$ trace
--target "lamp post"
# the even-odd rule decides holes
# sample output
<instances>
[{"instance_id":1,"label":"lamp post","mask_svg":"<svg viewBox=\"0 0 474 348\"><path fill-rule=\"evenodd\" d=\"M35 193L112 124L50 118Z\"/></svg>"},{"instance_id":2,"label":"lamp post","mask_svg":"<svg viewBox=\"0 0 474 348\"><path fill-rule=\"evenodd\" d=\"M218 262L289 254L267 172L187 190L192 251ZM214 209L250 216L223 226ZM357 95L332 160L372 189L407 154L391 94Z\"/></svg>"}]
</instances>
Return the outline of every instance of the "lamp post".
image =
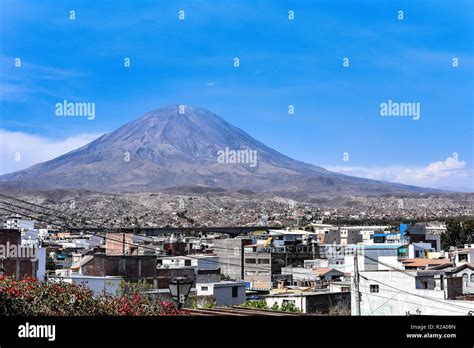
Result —
<instances>
[{"instance_id":1,"label":"lamp post","mask_svg":"<svg viewBox=\"0 0 474 348\"><path fill-rule=\"evenodd\" d=\"M193 283L193 279L184 277L175 277L169 284L169 288L172 299L176 302L178 310L179 308L180 310L185 303L188 296Z\"/></svg>"}]
</instances>

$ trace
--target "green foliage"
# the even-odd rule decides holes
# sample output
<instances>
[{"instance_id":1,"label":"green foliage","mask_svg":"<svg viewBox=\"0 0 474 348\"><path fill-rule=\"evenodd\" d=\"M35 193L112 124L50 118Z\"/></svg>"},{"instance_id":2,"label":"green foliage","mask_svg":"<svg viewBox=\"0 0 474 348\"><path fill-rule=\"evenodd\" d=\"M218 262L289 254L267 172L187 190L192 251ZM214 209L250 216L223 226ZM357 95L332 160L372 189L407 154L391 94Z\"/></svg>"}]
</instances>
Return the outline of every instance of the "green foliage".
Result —
<instances>
[{"instance_id":1,"label":"green foliage","mask_svg":"<svg viewBox=\"0 0 474 348\"><path fill-rule=\"evenodd\" d=\"M212 301L212 302L207 303L202 306L202 308L207 309L209 309L216 308L217 304L216 305L216 301Z\"/></svg>"},{"instance_id":2,"label":"green foliage","mask_svg":"<svg viewBox=\"0 0 474 348\"><path fill-rule=\"evenodd\" d=\"M281 308L280 306L280 311L291 312L301 312L301 310L295 306L295 304L291 302L286 302L288 303L282 303Z\"/></svg>"},{"instance_id":3,"label":"green foliage","mask_svg":"<svg viewBox=\"0 0 474 348\"><path fill-rule=\"evenodd\" d=\"M473 242L474 228L474 221L473 219L462 221L455 219L451 219L446 222L447 231L441 236L442 249L448 250L450 246L459 247L467 243L468 244Z\"/></svg>"},{"instance_id":4,"label":"green foliage","mask_svg":"<svg viewBox=\"0 0 474 348\"><path fill-rule=\"evenodd\" d=\"M268 307L265 300L247 300L240 306L250 308L264 309L268 309Z\"/></svg>"},{"instance_id":5,"label":"green foliage","mask_svg":"<svg viewBox=\"0 0 474 348\"><path fill-rule=\"evenodd\" d=\"M122 281L120 284L119 288L119 292L121 296L128 296L134 293L142 293L152 288L151 284L147 283L146 280L140 280L137 282L133 282L135 283Z\"/></svg>"},{"instance_id":6,"label":"green foliage","mask_svg":"<svg viewBox=\"0 0 474 348\"><path fill-rule=\"evenodd\" d=\"M113 296L102 294L95 296L92 291L83 285L71 284L63 282L43 282L28 278L18 281L10 277L0 277L0 316L136 316L179 315L183 313L176 309L175 303L160 301L152 301L147 297L135 292L128 292L127 296Z\"/></svg>"},{"instance_id":7,"label":"green foliage","mask_svg":"<svg viewBox=\"0 0 474 348\"><path fill-rule=\"evenodd\" d=\"M223 274L222 274L220 276L221 281L228 281L232 279L228 276Z\"/></svg>"}]
</instances>

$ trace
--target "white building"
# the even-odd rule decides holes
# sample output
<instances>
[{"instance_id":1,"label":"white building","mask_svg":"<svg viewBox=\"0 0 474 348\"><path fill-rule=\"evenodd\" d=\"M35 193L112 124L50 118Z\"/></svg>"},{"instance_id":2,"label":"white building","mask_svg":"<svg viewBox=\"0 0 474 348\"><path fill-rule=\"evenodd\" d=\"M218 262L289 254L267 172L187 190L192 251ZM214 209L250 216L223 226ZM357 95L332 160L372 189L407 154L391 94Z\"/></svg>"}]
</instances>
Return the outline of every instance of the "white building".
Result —
<instances>
[{"instance_id":1,"label":"white building","mask_svg":"<svg viewBox=\"0 0 474 348\"><path fill-rule=\"evenodd\" d=\"M35 221L31 220L22 219L21 216L17 215L13 215L4 220L3 224L3 228L6 229L17 229L21 231L26 231L34 229L34 225Z\"/></svg>"},{"instance_id":2,"label":"white building","mask_svg":"<svg viewBox=\"0 0 474 348\"><path fill-rule=\"evenodd\" d=\"M86 276L81 274L77 274L69 273L68 270L59 270L56 276L47 278L49 282L65 282L71 284L83 285L87 287L93 291L95 296L103 293L111 295L117 295L118 291L119 291L121 282L123 281L122 277L114 276Z\"/></svg>"},{"instance_id":3,"label":"white building","mask_svg":"<svg viewBox=\"0 0 474 348\"><path fill-rule=\"evenodd\" d=\"M408 271L381 270L377 271L366 271L360 272L360 279L359 290L361 297L360 305L361 315L467 315L474 311L474 301L457 300L453 299L461 294L459 283L460 278L454 278L447 277L444 271L429 270L423 271ZM357 315L356 296L356 288L353 281L352 286L351 310L353 315Z\"/></svg>"},{"instance_id":4,"label":"white building","mask_svg":"<svg viewBox=\"0 0 474 348\"><path fill-rule=\"evenodd\" d=\"M197 296L213 296L216 302L216 306L230 306L242 304L246 298L246 293L245 282L234 281L222 281L224 282L210 283L197 283L196 288Z\"/></svg>"},{"instance_id":5,"label":"white building","mask_svg":"<svg viewBox=\"0 0 474 348\"><path fill-rule=\"evenodd\" d=\"M456 265L460 265L465 263L474 264L474 246L472 245L467 244L462 248L456 249L453 253L453 258Z\"/></svg>"},{"instance_id":6,"label":"white building","mask_svg":"<svg viewBox=\"0 0 474 348\"><path fill-rule=\"evenodd\" d=\"M202 255L196 254L191 257L185 256L175 256L159 258L158 261L158 267L166 268L189 267L194 267L198 270L215 270L220 268L219 257L215 255Z\"/></svg>"}]
</instances>

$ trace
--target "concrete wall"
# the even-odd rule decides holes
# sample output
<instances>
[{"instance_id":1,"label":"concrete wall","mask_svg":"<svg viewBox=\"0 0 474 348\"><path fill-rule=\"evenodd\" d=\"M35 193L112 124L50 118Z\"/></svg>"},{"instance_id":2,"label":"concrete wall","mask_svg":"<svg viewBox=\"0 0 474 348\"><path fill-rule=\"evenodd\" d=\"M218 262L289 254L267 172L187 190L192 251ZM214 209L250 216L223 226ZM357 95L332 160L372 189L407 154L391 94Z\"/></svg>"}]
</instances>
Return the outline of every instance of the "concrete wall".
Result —
<instances>
[{"instance_id":1,"label":"concrete wall","mask_svg":"<svg viewBox=\"0 0 474 348\"><path fill-rule=\"evenodd\" d=\"M215 299L217 306L229 306L242 304L246 298L246 291L244 282L220 282L216 283L199 283L196 285L197 297L212 297ZM233 288L237 289L237 296L233 296Z\"/></svg>"},{"instance_id":2,"label":"concrete wall","mask_svg":"<svg viewBox=\"0 0 474 348\"><path fill-rule=\"evenodd\" d=\"M221 274L227 276L231 279L235 280L239 280L243 279L244 275L243 270L243 246L246 245L251 244L251 240L243 238L228 238L224 239L214 239L214 253L219 257L219 261L221 270Z\"/></svg>"}]
</instances>

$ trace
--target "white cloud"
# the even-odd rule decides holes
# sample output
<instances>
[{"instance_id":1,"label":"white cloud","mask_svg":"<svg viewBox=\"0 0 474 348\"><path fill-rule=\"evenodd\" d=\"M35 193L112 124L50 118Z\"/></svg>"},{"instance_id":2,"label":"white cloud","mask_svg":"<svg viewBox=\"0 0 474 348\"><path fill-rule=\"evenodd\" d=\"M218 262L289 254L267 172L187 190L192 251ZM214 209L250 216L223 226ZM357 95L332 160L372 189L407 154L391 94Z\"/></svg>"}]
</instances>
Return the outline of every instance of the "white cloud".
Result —
<instances>
[{"instance_id":1,"label":"white cloud","mask_svg":"<svg viewBox=\"0 0 474 348\"><path fill-rule=\"evenodd\" d=\"M46 161L78 148L88 143L97 138L103 134L97 133L88 133L57 140L53 140L42 137L21 132L13 132L0 129L0 175L23 169L28 167L34 164ZM18 154L20 160L17 162Z\"/></svg>"},{"instance_id":2,"label":"white cloud","mask_svg":"<svg viewBox=\"0 0 474 348\"><path fill-rule=\"evenodd\" d=\"M405 184L426 187L451 190L467 191L474 192L474 174L472 170L468 168L466 162L458 159L458 155L455 153L444 161L439 161L431 163L424 167L410 166L412 167L394 165L382 167L340 166L327 166L326 169L344 174L371 179Z\"/></svg>"}]
</instances>

